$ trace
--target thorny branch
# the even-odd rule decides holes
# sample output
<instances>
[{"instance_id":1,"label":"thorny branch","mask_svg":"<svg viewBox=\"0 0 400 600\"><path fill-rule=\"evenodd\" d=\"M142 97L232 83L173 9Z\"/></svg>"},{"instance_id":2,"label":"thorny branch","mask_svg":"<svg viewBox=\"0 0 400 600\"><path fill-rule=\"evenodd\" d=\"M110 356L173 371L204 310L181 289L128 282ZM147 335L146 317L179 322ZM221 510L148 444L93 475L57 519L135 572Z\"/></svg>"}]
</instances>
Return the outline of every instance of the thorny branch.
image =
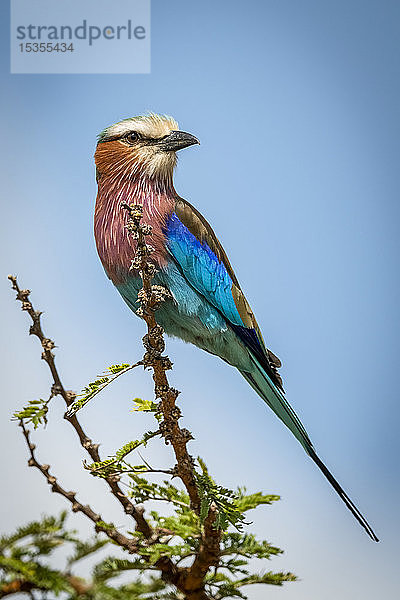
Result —
<instances>
[{"instance_id":1,"label":"thorny branch","mask_svg":"<svg viewBox=\"0 0 400 600\"><path fill-rule=\"evenodd\" d=\"M43 350L41 357L48 365L53 378L50 399L60 394L69 408L77 396L74 392L65 390L55 364L55 357L52 351L55 347L55 343L44 335L41 324L41 312L35 310L29 296L31 290L20 290L16 276L9 275L12 287L17 293L16 299L21 302L21 308L29 314L33 323L30 328L29 333L37 336L42 344ZM118 482L120 477L113 475L104 478L110 488L111 492L123 507L125 513L132 516L136 523L136 528L144 537L148 541L154 543L158 538L158 533L154 531L144 516L144 510L140 507L136 507L123 492ZM101 457L99 453L99 445L93 442L84 431L75 414L67 419L75 429L82 447L86 450L94 462L101 462ZM167 573L166 578L173 583L176 576L176 570L172 561L168 558L163 558L156 562L158 567L162 572Z\"/></svg>"},{"instance_id":2,"label":"thorny branch","mask_svg":"<svg viewBox=\"0 0 400 600\"><path fill-rule=\"evenodd\" d=\"M63 398L67 407L73 403L76 397L76 393L65 389L63 385L55 364L55 356L52 350L56 347L54 341L46 337L42 329L41 320L42 312L35 310L30 299L30 290L21 290L15 276L9 275L8 277L12 284L12 289L17 292L16 299L21 302L21 309L29 314L32 320L32 324L29 330L29 334L37 336L41 343L43 350L41 357L47 364L53 377L53 383L51 389L51 398L59 395ZM105 479L113 495L120 503L123 507L125 513L132 516L136 522L137 529L146 537L152 537L152 532L151 527L144 518L141 510L135 507L119 486L117 477L112 476ZM68 420L78 435L81 446L86 450L91 458L95 462L100 462L99 445L93 442L83 429L75 414L66 420Z\"/></svg>"},{"instance_id":3,"label":"thorny branch","mask_svg":"<svg viewBox=\"0 0 400 600\"><path fill-rule=\"evenodd\" d=\"M164 330L156 321L155 312L164 301L171 298L170 292L164 287L151 284L156 271L155 265L149 260L153 249L144 239L151 234L151 226L140 223L143 209L141 205L130 205L124 204L123 208L128 212L127 230L137 242L136 253L131 268L138 270L143 282L143 286L138 295L140 306L136 313L144 319L147 325L147 333L143 338L143 344L146 351L142 361L145 366L153 370L154 389L156 398L161 398L161 410L164 420L160 425L160 429L166 444L171 444L174 450L177 463L175 470L177 475L185 485L191 501L191 508L199 514L200 508L200 500L194 474L194 462L187 450L187 443L193 438L189 430L180 428L179 421L182 412L176 405L176 400L180 392L169 385L166 372L172 368L172 363L168 357L162 355L165 349L165 343L163 337Z\"/></svg>"},{"instance_id":4,"label":"thorny branch","mask_svg":"<svg viewBox=\"0 0 400 600\"><path fill-rule=\"evenodd\" d=\"M41 464L37 459L35 453L36 446L30 441L30 433L21 420L18 424L21 428L27 445L29 450L30 457L28 461L28 466L37 468L43 475L46 479L48 484L51 488L52 492L60 494L72 504L71 508L73 512L81 512L90 520L94 523L96 531L105 533L111 539L130 553L134 553L138 550L138 545L136 540L127 537L122 534L114 527L106 524L100 515L94 512L92 508L88 505L84 505L76 499L76 492L70 491L66 491L58 482L56 477L50 474L50 465L46 464Z\"/></svg>"}]
</instances>

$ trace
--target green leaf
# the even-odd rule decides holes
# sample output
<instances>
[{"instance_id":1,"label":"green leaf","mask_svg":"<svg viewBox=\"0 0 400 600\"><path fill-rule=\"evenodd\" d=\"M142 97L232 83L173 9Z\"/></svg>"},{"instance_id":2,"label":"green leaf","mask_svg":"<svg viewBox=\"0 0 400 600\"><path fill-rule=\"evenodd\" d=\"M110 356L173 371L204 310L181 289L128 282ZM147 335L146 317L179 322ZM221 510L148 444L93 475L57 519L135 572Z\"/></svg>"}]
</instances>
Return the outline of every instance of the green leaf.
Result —
<instances>
[{"instance_id":1,"label":"green leaf","mask_svg":"<svg viewBox=\"0 0 400 600\"><path fill-rule=\"evenodd\" d=\"M123 572L129 570L145 570L147 566L145 561L139 559L133 560L121 559L110 556L106 558L94 567L92 575L95 581L105 581L119 575Z\"/></svg>"},{"instance_id":2,"label":"green leaf","mask_svg":"<svg viewBox=\"0 0 400 600\"><path fill-rule=\"evenodd\" d=\"M263 504L270 504L273 502L280 500L280 496L276 495L266 495L261 492L245 495L246 488L239 488L238 492L237 503L238 510L244 512L255 508Z\"/></svg>"},{"instance_id":3,"label":"green leaf","mask_svg":"<svg viewBox=\"0 0 400 600\"><path fill-rule=\"evenodd\" d=\"M137 411L150 412L155 412L157 411L159 407L158 403L152 402L154 401L144 400L140 398L135 398L133 401L135 405L133 409L132 410L136 412Z\"/></svg>"},{"instance_id":4,"label":"green leaf","mask_svg":"<svg viewBox=\"0 0 400 600\"><path fill-rule=\"evenodd\" d=\"M93 476L102 477L102 478L107 477L113 474L119 474L128 471L133 471L137 469L125 462L125 458L134 450L141 446L146 446L149 440L158 435L159 435L159 431L147 431L140 440L134 440L127 443L113 455L104 461L91 463L92 464L85 465L85 468L90 471ZM145 468L144 464L140 469Z\"/></svg>"},{"instance_id":5,"label":"green leaf","mask_svg":"<svg viewBox=\"0 0 400 600\"><path fill-rule=\"evenodd\" d=\"M214 526L223 530L227 529L229 524L233 525L236 529L241 530L245 521L244 517L238 506L238 501L239 495L233 491L216 484L209 474L206 466L203 460L198 457L198 462L202 470L202 473L195 472L195 477L198 490L201 501L201 522L203 523L208 513L211 503L215 504L218 510L218 514Z\"/></svg>"},{"instance_id":6,"label":"green leaf","mask_svg":"<svg viewBox=\"0 0 400 600\"><path fill-rule=\"evenodd\" d=\"M93 538L93 539L88 541L84 541L76 540L75 545L75 549L74 554L69 557L66 564L70 565L92 554L102 548L109 543L108 539Z\"/></svg>"},{"instance_id":7,"label":"green leaf","mask_svg":"<svg viewBox=\"0 0 400 600\"><path fill-rule=\"evenodd\" d=\"M119 376L133 368L134 365L131 365L127 363L112 365L106 369L106 371L95 380L87 385L77 397L77 399L69 408L66 414L69 417L73 416L95 396L99 393Z\"/></svg>"},{"instance_id":8,"label":"green leaf","mask_svg":"<svg viewBox=\"0 0 400 600\"><path fill-rule=\"evenodd\" d=\"M130 367L131 365L127 363L124 363L120 364L112 365L106 369L112 374L118 374Z\"/></svg>"},{"instance_id":9,"label":"green leaf","mask_svg":"<svg viewBox=\"0 0 400 600\"><path fill-rule=\"evenodd\" d=\"M47 417L49 400L46 401L42 399L39 400L31 400L21 411L13 413L13 420L25 421L27 423L32 423L35 429L37 429L39 425L47 425Z\"/></svg>"}]
</instances>

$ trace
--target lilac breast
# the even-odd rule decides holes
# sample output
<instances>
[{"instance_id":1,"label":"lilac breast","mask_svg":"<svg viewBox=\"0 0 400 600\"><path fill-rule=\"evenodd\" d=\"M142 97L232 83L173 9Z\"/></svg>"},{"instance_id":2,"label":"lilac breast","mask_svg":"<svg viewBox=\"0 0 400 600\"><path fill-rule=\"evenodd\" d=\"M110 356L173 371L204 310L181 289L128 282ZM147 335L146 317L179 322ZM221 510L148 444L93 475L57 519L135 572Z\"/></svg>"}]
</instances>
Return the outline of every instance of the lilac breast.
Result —
<instances>
[{"instance_id":1,"label":"lilac breast","mask_svg":"<svg viewBox=\"0 0 400 600\"><path fill-rule=\"evenodd\" d=\"M94 223L94 231L98 253L106 273L116 286L124 282L133 274L130 270L131 262L135 255L136 243L128 233L126 227L128 216L122 205L136 203L143 205L143 215L142 222L152 226L152 233L148 239L153 248L152 261L159 267L165 266L167 258L164 229L167 221L173 210L175 203L174 190L160 190L149 182L145 186L143 181L134 183L130 181L113 186L106 182L99 182L99 189L96 204Z\"/></svg>"}]
</instances>

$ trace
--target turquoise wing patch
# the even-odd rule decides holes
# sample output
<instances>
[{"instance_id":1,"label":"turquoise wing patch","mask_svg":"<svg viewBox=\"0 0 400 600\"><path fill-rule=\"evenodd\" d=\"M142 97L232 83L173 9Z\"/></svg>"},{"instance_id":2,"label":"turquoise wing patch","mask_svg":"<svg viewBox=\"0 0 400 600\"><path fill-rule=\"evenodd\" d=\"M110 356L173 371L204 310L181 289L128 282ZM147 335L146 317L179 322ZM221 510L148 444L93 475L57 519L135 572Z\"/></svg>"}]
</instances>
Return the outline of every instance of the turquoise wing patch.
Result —
<instances>
[{"instance_id":1,"label":"turquoise wing patch","mask_svg":"<svg viewBox=\"0 0 400 600\"><path fill-rule=\"evenodd\" d=\"M243 322L237 309L232 293L232 280L225 266L211 249L206 242L201 243L180 220L174 212L170 218L165 229L167 248L178 264L189 283L199 292L233 324L243 326Z\"/></svg>"}]
</instances>

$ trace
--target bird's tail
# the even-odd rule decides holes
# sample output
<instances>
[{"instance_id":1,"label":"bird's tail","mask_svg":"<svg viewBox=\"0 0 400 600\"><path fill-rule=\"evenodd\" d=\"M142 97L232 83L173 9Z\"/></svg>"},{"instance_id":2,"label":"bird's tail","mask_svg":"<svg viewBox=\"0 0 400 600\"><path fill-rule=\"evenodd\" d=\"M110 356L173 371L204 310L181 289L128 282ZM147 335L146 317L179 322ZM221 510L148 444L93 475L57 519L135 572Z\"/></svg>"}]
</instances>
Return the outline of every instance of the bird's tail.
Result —
<instances>
[{"instance_id":1,"label":"bird's tail","mask_svg":"<svg viewBox=\"0 0 400 600\"><path fill-rule=\"evenodd\" d=\"M241 371L243 376L258 394L284 423L287 426L319 468L332 486L360 524L365 530L372 540L379 541L374 532L366 520L331 473L317 455L310 439L304 427L294 411L285 398L283 394L277 387L255 357L251 356L254 364L254 369L250 372Z\"/></svg>"}]
</instances>

